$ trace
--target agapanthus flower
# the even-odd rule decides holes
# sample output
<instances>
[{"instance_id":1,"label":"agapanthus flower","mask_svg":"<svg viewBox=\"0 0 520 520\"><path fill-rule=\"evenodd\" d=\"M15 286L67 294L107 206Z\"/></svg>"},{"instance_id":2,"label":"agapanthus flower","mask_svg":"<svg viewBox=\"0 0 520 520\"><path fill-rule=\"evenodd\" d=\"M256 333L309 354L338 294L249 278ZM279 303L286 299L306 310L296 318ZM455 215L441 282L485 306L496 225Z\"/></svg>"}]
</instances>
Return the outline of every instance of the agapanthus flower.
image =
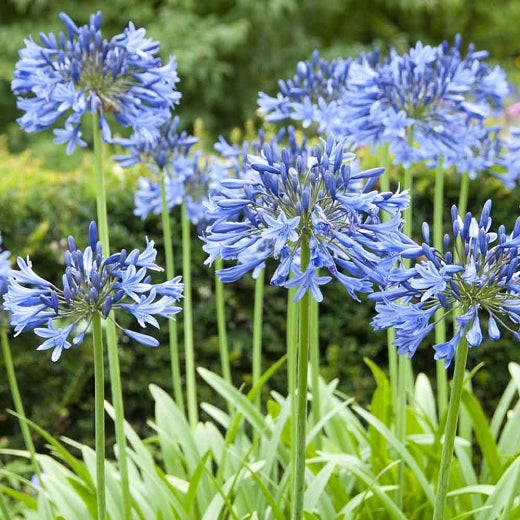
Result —
<instances>
[{"instance_id":1,"label":"agapanthus flower","mask_svg":"<svg viewBox=\"0 0 520 520\"><path fill-rule=\"evenodd\" d=\"M453 155L460 151L465 155L473 147L478 147L476 134L467 130L471 122L485 119L489 113L491 105L500 105L509 89L503 72L499 79L499 72L480 61L488 56L486 51L475 51L471 45L463 58L460 49L460 37L451 48L446 42L436 47L425 45L419 42L407 54L399 55L393 50L389 59L372 65L365 59L351 65L348 86L344 91L342 107L344 111L345 133L355 135L357 143L376 145L387 142L397 162L406 166L412 163L447 155ZM489 82L489 75L496 79L497 83Z\"/></svg>"},{"instance_id":2,"label":"agapanthus flower","mask_svg":"<svg viewBox=\"0 0 520 520\"><path fill-rule=\"evenodd\" d=\"M487 127L481 122L474 124L469 124L466 129L468 136L468 146L458 148L443 156L445 167L454 166L458 173L467 173L470 179L476 179L478 172L490 171L496 166L500 164L502 156L501 152L503 143L499 126L493 126Z\"/></svg>"},{"instance_id":3,"label":"agapanthus flower","mask_svg":"<svg viewBox=\"0 0 520 520\"><path fill-rule=\"evenodd\" d=\"M412 357L429 332L434 328L434 315L437 310L443 311L440 320L456 315L456 325L452 336L447 342L434 345L436 360L444 360L446 368L451 364L459 342L465 337L470 347L480 346L484 338L481 321L487 319L487 336L492 340L499 340L502 329L509 330L516 339L520 339L520 271L518 265L520 241L520 217L516 221L512 234L507 234L504 226L500 226L497 233L490 231L492 220L490 216L491 204L489 200L485 203L479 222L469 212L462 219L454 205L451 211L453 238L448 235L444 237L443 251L439 251L430 246L429 226L423 223L423 235L422 254L427 258L409 269L402 264L390 271L387 286L382 290L369 295L369 299L376 301L377 314L372 323L377 330L394 327L395 333L394 345L398 347L398 353Z\"/></svg>"},{"instance_id":4,"label":"agapanthus flower","mask_svg":"<svg viewBox=\"0 0 520 520\"><path fill-rule=\"evenodd\" d=\"M260 114L264 115L266 120L275 122L288 119L301 120L304 129L314 122L318 122L320 131L332 128L337 116L338 103L347 82L350 67L352 60L339 58L329 61L319 57L319 52L315 50L310 61L300 61L297 66L297 73L293 78L286 81L279 80L280 91L276 97L272 97L263 92L259 93L258 105Z\"/></svg>"},{"instance_id":5,"label":"agapanthus flower","mask_svg":"<svg viewBox=\"0 0 520 520\"><path fill-rule=\"evenodd\" d=\"M52 33L40 35L40 43L35 42L31 36L25 40L26 47L19 52L20 58L16 65L12 87L13 92L18 95L18 107L26 113L17 120L26 132L36 132L52 127L60 118L65 117L64 128L54 130L56 143L67 143L67 153L72 153L76 145L85 146L81 131L81 117L86 112L98 113L104 140L110 140L111 133L105 115L112 112L117 122L125 127L131 127L144 138L152 138L156 133L158 127L169 119L172 107L179 102L181 95L175 88L178 78L175 59L171 58L165 65L158 56L159 43L145 37L145 30L130 23L123 33L115 36L110 41L102 38L101 29L102 14L98 12L90 16L90 24L78 27L67 14L61 12L60 17L66 28L66 34L60 32L57 37Z\"/></svg>"},{"instance_id":6,"label":"agapanthus flower","mask_svg":"<svg viewBox=\"0 0 520 520\"><path fill-rule=\"evenodd\" d=\"M11 270L9 287L4 299L4 306L10 315L10 321L16 335L31 330L44 339L38 350L53 349L51 360L58 361L64 349L81 344L94 315L98 314L104 319L111 319L109 315L112 310L126 312L134 317L141 327L152 326L159 327L156 316L170 319L181 310L175 303L182 297L183 287L180 276L159 284L153 284L147 271L163 271L155 262L156 252L153 241L148 241L144 251L132 250L129 254L124 250L105 258L98 237L96 224L92 222L89 228L89 245L82 251L78 249L73 238L69 237L69 246L65 254L65 270L60 287L40 277L33 271L30 259L17 258L19 270ZM125 334L143 345L154 347L160 345L156 339L148 335L128 329L122 329Z\"/></svg>"},{"instance_id":7,"label":"agapanthus flower","mask_svg":"<svg viewBox=\"0 0 520 520\"><path fill-rule=\"evenodd\" d=\"M460 151L466 157L472 149L477 148L475 132L467 132L468 123L486 118L492 108L501 106L510 89L504 71L498 67L491 68L483 61L489 54L485 51L475 51L471 44L465 57L460 50L460 36L451 48L447 42L435 47L419 43L401 56L393 49L388 57L381 57L377 51L354 59L328 61L318 60L316 52L310 62L299 62L297 75L289 82L280 81L281 92L273 99L261 92L259 102L260 112L266 115L266 120L300 119L306 127L311 121L318 122L318 131L349 139L353 145L377 145L388 142L397 163L407 166L413 163Z\"/></svg>"},{"instance_id":8,"label":"agapanthus flower","mask_svg":"<svg viewBox=\"0 0 520 520\"><path fill-rule=\"evenodd\" d=\"M369 292L371 288L370 280L380 280L388 266L385 261L406 250L413 243L400 232L401 210L407 206L409 198L405 193L378 193L370 190L383 169L379 168L353 173L348 163L354 160L355 154L345 152L343 142L335 142L331 137L324 146L319 145L313 149L301 148L299 154L293 155L290 149L265 144L262 156L248 156L248 173L240 177L221 180L220 190L210 197L209 216L214 222L206 229L204 250L210 255L206 263L211 263L219 256L225 260L237 260L239 264L217 271L222 281L231 282L256 269L268 258L277 259L278 265L271 279L271 284L288 287L297 287L296 296L298 300L308 289L319 302L322 298L319 286L331 281L331 276L320 276L320 268L340 281L355 299L358 292ZM310 261L304 270L301 265L302 243L310 249ZM381 209L391 215L390 221L382 223L379 218ZM358 190L360 179L364 185ZM289 280L291 271L296 276Z\"/></svg>"},{"instance_id":9,"label":"agapanthus flower","mask_svg":"<svg viewBox=\"0 0 520 520\"><path fill-rule=\"evenodd\" d=\"M503 168L504 172L499 173L495 172L492 174L501 181L507 189L513 189L518 183L520 176L520 128L511 127L509 128L510 136L503 139L505 151L500 156L496 163Z\"/></svg>"},{"instance_id":10,"label":"agapanthus flower","mask_svg":"<svg viewBox=\"0 0 520 520\"><path fill-rule=\"evenodd\" d=\"M204 219L205 209L204 204L208 198L208 194L215 181L215 176L219 171L210 167L209 162L201 159L201 152L190 154L193 145L197 143L198 139L184 132L178 133L178 116L163 126L153 140L141 139L139 135L134 135L128 139L117 139L113 141L128 149L129 154L114 157L124 167L129 167L141 162L148 167L153 174L153 178L143 177L138 180L138 189L135 196L135 206L134 214L144 219L151 213L159 215L162 211L162 197L160 179L161 173L165 173L165 192L168 211L185 201L188 218L196 225L200 225Z\"/></svg>"}]
</instances>

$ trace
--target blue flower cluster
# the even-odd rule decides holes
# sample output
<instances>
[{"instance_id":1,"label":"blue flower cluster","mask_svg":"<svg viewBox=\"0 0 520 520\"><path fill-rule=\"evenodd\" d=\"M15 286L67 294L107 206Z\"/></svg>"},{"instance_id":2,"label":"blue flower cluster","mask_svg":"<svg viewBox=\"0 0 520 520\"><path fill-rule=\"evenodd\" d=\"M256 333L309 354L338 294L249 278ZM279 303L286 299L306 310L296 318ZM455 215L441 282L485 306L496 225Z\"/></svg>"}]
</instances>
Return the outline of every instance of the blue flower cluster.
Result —
<instances>
[{"instance_id":1,"label":"blue flower cluster","mask_svg":"<svg viewBox=\"0 0 520 520\"><path fill-rule=\"evenodd\" d=\"M69 236L69 248L65 253L65 272L62 279L62 289L37 275L33 270L29 259L18 258L18 270L11 270L8 290L4 297L4 307L10 314L10 321L16 335L31 329L45 340L37 350L53 349L51 360L58 361L64 349L72 347L69 337L73 334L72 344L80 345L95 313L107 319L111 310L122 310L132 315L142 328L149 324L160 327L155 316L171 318L182 309L173 304L182 297L183 287L180 276L159 284L152 284L147 271L163 271L155 264L156 252L153 241L148 242L143 253L136 249L128 253L124 250L105 258L97 234L97 226L93 221L89 228L89 246L83 251L77 249L74 239ZM124 333L141 344L152 347L159 346L158 341L153 337L126 329L122 329ZM62 320L69 322L65 327L58 327Z\"/></svg>"},{"instance_id":2,"label":"blue flower cluster","mask_svg":"<svg viewBox=\"0 0 520 520\"><path fill-rule=\"evenodd\" d=\"M162 210L162 199L160 179L161 172L165 172L165 192L168 210L185 201L188 218L196 225L200 225L204 219L205 209L204 205L208 199L208 194L216 180L215 176L219 171L210 167L207 161L201 160L201 152L189 155L193 145L199 142L197 138L184 132L178 133L179 118L175 117L160 129L159 133L152 139L143 139L137 133L128 139L113 139L114 143L118 144L128 149L129 154L114 157L124 168L140 163L145 164L155 176L154 178L142 177L138 179L138 189L135 195L135 206L134 214L143 219L147 217L149 213L160 214Z\"/></svg>"},{"instance_id":3,"label":"blue flower cluster","mask_svg":"<svg viewBox=\"0 0 520 520\"><path fill-rule=\"evenodd\" d=\"M323 300L319 286L331 281L331 276L319 276L319 270L323 268L342 283L352 297L357 298L357 292L371 292L371 280L381 282L394 256L406 251L415 244L400 232L401 223L400 212L408 205L409 197L404 193L378 193L370 190L383 170L379 168L353 173L349 164L356 156L345 152L344 143L329 138L324 146L319 145L314 148L298 146L279 149L275 144L264 144L262 156L248 156L246 171L240 177L221 180L219 191L210 198L208 217L214 222L206 229L204 250L210 255L206 263L211 263L219 256L225 260L238 260L238 265L217 271L223 282L234 282L248 272L263 266L266 259L272 257L279 263L271 279L271 284L288 287L298 287L295 298L299 300L308 289L317 301ZM310 250L310 262L302 273L300 262L303 243ZM380 209L393 216L388 222L382 223L379 217ZM289 279L291 271L295 276Z\"/></svg>"},{"instance_id":4,"label":"blue flower cluster","mask_svg":"<svg viewBox=\"0 0 520 520\"><path fill-rule=\"evenodd\" d=\"M507 234L504 226L500 226L497 233L490 231L492 221L490 217L491 201L486 201L479 222L468 212L462 220L454 205L451 213L453 232L453 241L448 234L444 238L443 252L430 247L429 226L423 223L423 236L422 253L427 258L409 269L401 265L390 271L388 283L384 290L370 294L368 298L376 302L377 315L371 324L377 329L395 328L395 344L398 348L398 353L412 357L422 342L435 325L431 320L438 309L444 311L441 320L457 312L455 331L452 338L445 343L434 345L435 359L444 361L447 368L452 361L458 344L464 335L470 347L479 346L483 340L481 320L484 315L488 318L487 334L490 339L497 340L501 335L500 327L510 331L516 338L520 339L518 327L520 320L520 273L518 262L520 247L520 218L516 221L512 234Z\"/></svg>"},{"instance_id":5,"label":"blue flower cluster","mask_svg":"<svg viewBox=\"0 0 520 520\"><path fill-rule=\"evenodd\" d=\"M105 115L112 112L119 125L130 127L144 138L152 138L156 133L158 127L169 119L171 108L178 103L181 95L175 88L178 78L175 59L171 57L168 63L163 64L158 56L159 43L145 37L145 29L136 29L131 21L122 34L116 35L109 41L101 37L101 12L91 15L89 25L78 27L64 12L59 15L66 28L66 34L40 34L40 45L30 37L25 40L26 47L20 51L12 86L13 92L18 95L18 107L26 113L18 120L24 130L30 132L41 131L53 125L63 116L67 115L63 129L54 129L56 143L67 143L67 153L72 153L76 145L86 146L81 137L81 116L88 111L98 114L104 140L109 142L111 134Z\"/></svg>"},{"instance_id":6,"label":"blue flower cluster","mask_svg":"<svg viewBox=\"0 0 520 520\"><path fill-rule=\"evenodd\" d=\"M510 136L503 139L505 147L505 152L500 155L496 165L502 166L505 171L500 173L494 172L493 175L501 181L507 189L513 189L518 183L520 176L520 128L515 128L513 127L509 129L510 133Z\"/></svg>"},{"instance_id":7,"label":"blue flower cluster","mask_svg":"<svg viewBox=\"0 0 520 520\"><path fill-rule=\"evenodd\" d=\"M346 60L339 58L329 61L319 57L319 52L315 50L310 61L299 62L297 66L297 73L290 81L279 80L280 92L274 98L262 92L259 93L259 112L265 116L266 121L275 122L288 119L301 120L304 128L308 127L314 122L319 122L319 132L324 132L333 128L338 124L337 117L340 99L348 79L349 69L352 61L350 58Z\"/></svg>"},{"instance_id":8,"label":"blue flower cluster","mask_svg":"<svg viewBox=\"0 0 520 520\"><path fill-rule=\"evenodd\" d=\"M315 53L311 62L298 64L298 73L292 81L279 83L283 93L274 98L261 94L259 101L260 112L266 114L268 120L301 119L305 127L314 121L318 123L320 131L347 138L354 145L377 145L388 142L397 163L405 165L442 156L449 157L449 162L463 168L482 138L481 121L487 117L492 106L500 107L509 90L504 71L498 67L491 68L483 60L488 56L486 51L475 51L471 45L465 57L460 50L460 36L451 48L446 41L435 48L418 42L408 53L401 55L392 50L388 57L381 58L377 52L352 60L318 61Z\"/></svg>"}]
</instances>

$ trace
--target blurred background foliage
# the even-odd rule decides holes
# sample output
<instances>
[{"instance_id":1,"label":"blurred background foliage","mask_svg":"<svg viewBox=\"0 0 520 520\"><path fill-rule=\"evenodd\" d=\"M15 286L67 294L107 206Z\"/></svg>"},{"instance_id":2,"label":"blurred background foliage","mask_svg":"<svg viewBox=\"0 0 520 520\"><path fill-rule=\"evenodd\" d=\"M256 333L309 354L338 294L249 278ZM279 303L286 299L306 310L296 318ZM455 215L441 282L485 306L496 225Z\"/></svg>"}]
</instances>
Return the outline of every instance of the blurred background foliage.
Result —
<instances>
[{"instance_id":1,"label":"blurred background foliage","mask_svg":"<svg viewBox=\"0 0 520 520\"><path fill-rule=\"evenodd\" d=\"M63 146L52 145L49 133L27 135L18 130L16 102L9 89L17 53L27 35L63 29L57 15L65 10L77 23L86 23L91 12L102 9L106 37L121 32L129 20L147 29L149 36L161 42L162 56L177 55L183 100L177 110L184 127L200 135L208 152L219 133L238 141L261 124L255 115L258 90L274 94L279 78L292 77L298 60L307 59L316 47L324 57L349 56L377 46L385 51L393 45L402 51L418 39L434 45L461 32L465 44L473 41L478 49L489 49L492 60L507 68L511 82L518 82L514 62L520 48L514 19L520 19L520 2L495 0L491 9L489 0L336 0L321 2L310 0L113 0L105 3L99 0L3 0L0 6L0 224L4 246L18 256L29 254L38 273L55 280L59 277L67 235L72 234L85 246L87 224L95 216L95 196L90 185L91 165L89 152L80 150L68 157ZM11 341L18 375L29 416L56 435L61 433L88 444L91 432L93 371L89 342L73 353L67 351L58 364L51 364L47 355L33 351L39 342L32 334L23 334ZM325 288L325 299L320 308L323 377L339 377L342 388L366 404L375 385L362 357L367 357L384 366L386 362L386 336L371 329L372 305L354 303L339 286L331 285ZM162 348L150 350L121 337L121 360L127 418L139 431L153 412L146 385L152 382L171 389L166 327L158 333ZM125 172L113 164L108 169L109 216L113 249L142 247L147 234L162 252L160 218L143 221L133 217L133 199L139 167ZM226 288L227 313L234 383L238 386L250 384L253 280L247 278ZM219 365L212 271L204 267L200 240L193 234L197 363L219 373ZM475 376L475 392L490 409L508 381L506 361L520 361L518 345L507 339L484 345L471 355L470 368L483 360L486 366ZM265 301L264 350L266 366L285 351L285 290L267 286ZM486 175L471 184L470 208L479 208L488 197L494 200L493 220L511 226L518 212L519 191L506 192L495 178ZM0 433L13 446L21 446L16 421L3 412L12 406L4 370L0 365ZM416 231L423 220L431 220L433 192L432 172L417 171ZM433 375L433 350L424 347L414 358L414 369ZM459 178L454 174L447 180L445 212L458 198ZM285 392L285 378L281 370L270 387ZM200 387L200 399L219 403L208 387ZM176 248L176 265L181 265L180 248ZM181 245L177 225L174 244Z\"/></svg>"}]
</instances>

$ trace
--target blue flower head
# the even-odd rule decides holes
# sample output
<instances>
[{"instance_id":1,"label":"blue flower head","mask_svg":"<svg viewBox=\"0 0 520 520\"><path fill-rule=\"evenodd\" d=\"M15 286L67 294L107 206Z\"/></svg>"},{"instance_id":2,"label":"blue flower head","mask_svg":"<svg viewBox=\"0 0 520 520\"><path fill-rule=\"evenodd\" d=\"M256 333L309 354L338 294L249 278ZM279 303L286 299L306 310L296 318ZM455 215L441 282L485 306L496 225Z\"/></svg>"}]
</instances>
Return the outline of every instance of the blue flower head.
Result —
<instances>
[{"instance_id":1,"label":"blue flower head","mask_svg":"<svg viewBox=\"0 0 520 520\"><path fill-rule=\"evenodd\" d=\"M393 49L388 57L381 57L377 51L354 59L327 61L319 58L315 51L311 62L299 62L296 75L292 80L279 82L280 91L275 98L260 92L259 111L269 122L285 119L301 120L304 127L315 121L320 132L348 139L351 144L376 146L388 142L396 163L408 166L412 163L460 152L464 155L458 162L463 163L470 153L480 146L478 132L467 132L468 125L486 118L492 107L500 108L510 89L503 70L498 67L492 68L485 63L486 51L475 51L471 44L463 57L460 48L460 36L451 48L447 42L435 47L419 43L401 56Z\"/></svg>"},{"instance_id":2,"label":"blue flower head","mask_svg":"<svg viewBox=\"0 0 520 520\"><path fill-rule=\"evenodd\" d=\"M329 282L332 276L339 280L355 299L358 292L369 292L371 288L370 280L380 279L387 267L385 260L406 250L413 243L400 233L400 211L408 205L407 194L379 193L369 190L383 170L379 168L366 171L354 172L350 165L355 156L344 151L344 144L330 138L324 145L313 148L300 147L297 153L290 147L279 150L277 146L265 144L261 156L248 155L247 171L238 178L222 179L219 190L210 198L208 217L214 222L206 229L204 250L210 255L206 263L211 263L219 256L225 260L238 260L238 265L217 271L222 281L232 282L262 265L269 256L279 262L271 280L271 284L288 287L297 287L296 298L300 298L308 289L316 300L321 301L322 297L319 286ZM304 271L301 267L300 259L303 242L310 249L310 262ZM380 210L390 213L393 218L384 224L380 220ZM327 270L331 276L319 276L318 269ZM296 276L289 280L291 270Z\"/></svg>"},{"instance_id":3,"label":"blue flower head","mask_svg":"<svg viewBox=\"0 0 520 520\"><path fill-rule=\"evenodd\" d=\"M339 58L329 61L319 57L319 52L315 50L310 61L298 62L296 75L292 79L278 81L280 91L275 98L260 91L258 101L259 113L265 116L265 120L274 122L288 119L301 120L304 129L314 122L318 123L320 132L324 132L339 124L337 116L338 105L343 91L346 85L352 60Z\"/></svg>"},{"instance_id":4,"label":"blue flower head","mask_svg":"<svg viewBox=\"0 0 520 520\"><path fill-rule=\"evenodd\" d=\"M401 265L390 270L387 287L368 296L375 301L377 314L371 324L377 329L395 328L395 344L398 348L398 353L412 357L421 343L434 326L432 320L437 309L442 311L441 320L457 312L456 325L453 336L447 343L434 345L436 360L443 359L447 368L452 361L457 347L464 335L470 347L479 346L484 338L481 321L484 316L488 321L487 335L492 341L500 338L502 329L510 330L516 339L520 339L519 327L520 319L520 271L518 265L520 241L520 217L516 222L512 234L507 234L503 226L498 227L498 233L490 231L492 221L490 217L491 201L486 201L479 221L468 212L463 219L458 214L456 206L452 206L453 239L445 234L443 252L430 247L428 225L423 223L423 235L422 254L427 258L409 269Z\"/></svg>"},{"instance_id":5,"label":"blue flower head","mask_svg":"<svg viewBox=\"0 0 520 520\"><path fill-rule=\"evenodd\" d=\"M202 161L200 152L189 155L193 145L197 143L198 139L184 132L177 132L179 118L175 117L160 129L159 133L152 139L144 139L136 133L130 139L115 139L114 142L128 148L129 154L114 157L125 168L140 163L145 164L155 176L153 178L143 177L138 180L138 189L135 196L135 214L143 219L147 217L149 213L160 214L162 210L162 197L159 177L162 171L165 175L165 191L167 206L169 210L185 201L188 217L194 225L201 225L204 219L205 209L204 205L207 200L209 191L214 179L214 175L218 171L210 169L208 161Z\"/></svg>"},{"instance_id":6,"label":"blue flower head","mask_svg":"<svg viewBox=\"0 0 520 520\"><path fill-rule=\"evenodd\" d=\"M174 303L182 297L183 287L180 277L158 284L152 284L147 271L163 271L155 263L156 252L153 241L148 242L143 253L136 249L128 253L124 250L105 258L97 234L96 224L92 222L89 229L89 246L83 251L77 249L74 239L69 236L69 248L65 253L65 271L60 288L40 277L33 271L31 261L18 258L18 270L11 271L9 288L4 297L4 307L10 314L10 323L14 327L15 335L25 331L32 330L45 340L37 350L53 349L51 360L57 362L63 350L81 344L95 313L109 319L110 310L122 310L132 315L143 328L147 323L158 328L157 316L171 318L181 310ZM154 347L160 345L154 337L126 329L122 329L125 334L144 345Z\"/></svg>"},{"instance_id":7,"label":"blue flower head","mask_svg":"<svg viewBox=\"0 0 520 520\"><path fill-rule=\"evenodd\" d=\"M110 140L110 130L105 117L106 113L113 113L117 122L125 127L130 127L145 138L154 137L158 127L169 119L171 108L178 103L181 96L175 87L179 79L174 58L164 65L158 56L159 44L145 36L145 29L136 29L131 21L122 34L115 36L109 41L101 37L101 12L91 15L89 24L79 27L64 12L59 15L66 28L66 34L40 34L40 43L36 43L31 36L25 40L26 47L19 51L20 59L16 65L12 87L13 92L18 95L18 107L25 112L18 122L26 132L36 132L49 128L65 115L64 128L54 130L56 143L67 143L67 153L72 153L76 145L86 146L81 137L81 117L86 112L98 113L105 141Z\"/></svg>"},{"instance_id":8,"label":"blue flower head","mask_svg":"<svg viewBox=\"0 0 520 520\"><path fill-rule=\"evenodd\" d=\"M469 149L478 147L479 133L468 131L468 125L486 118L492 105L501 105L509 89L504 74L488 67L482 60L487 56L487 52L476 52L471 45L465 57L460 50L460 38L456 38L455 46L451 47L445 42L435 48L418 42L407 54L399 55L393 50L388 60L371 65L366 59L351 64L349 82L342 98L345 126L344 133L354 135L358 144L376 145L388 142L397 162L406 166L412 163L449 155L456 155L460 149L465 156ZM497 83L493 85L489 78L497 78Z\"/></svg>"},{"instance_id":9,"label":"blue flower head","mask_svg":"<svg viewBox=\"0 0 520 520\"><path fill-rule=\"evenodd\" d=\"M509 129L510 135L509 137L503 139L505 146L505 150L499 157L497 161L497 165L501 166L505 171L500 173L494 172L493 175L501 181L507 189L513 189L518 183L520 176L520 128L513 127Z\"/></svg>"}]
</instances>

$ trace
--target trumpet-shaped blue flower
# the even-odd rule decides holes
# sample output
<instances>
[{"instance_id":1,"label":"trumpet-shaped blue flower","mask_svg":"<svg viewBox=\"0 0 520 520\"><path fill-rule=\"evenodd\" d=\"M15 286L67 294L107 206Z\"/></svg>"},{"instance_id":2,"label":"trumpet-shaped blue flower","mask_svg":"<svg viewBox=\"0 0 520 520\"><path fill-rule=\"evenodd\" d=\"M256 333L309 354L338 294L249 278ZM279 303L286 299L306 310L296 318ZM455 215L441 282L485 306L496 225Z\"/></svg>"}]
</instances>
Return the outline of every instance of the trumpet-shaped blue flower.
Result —
<instances>
[{"instance_id":1,"label":"trumpet-shaped blue flower","mask_svg":"<svg viewBox=\"0 0 520 520\"><path fill-rule=\"evenodd\" d=\"M155 262L156 252L153 242L148 242L145 251L134 250L128 253L124 250L105 258L97 234L96 224L92 222L89 228L89 246L83 251L77 249L74 239L69 236L69 248L65 253L65 271L60 288L40 277L33 271L30 260L18 259L19 270L11 270L8 290L4 297L4 306L10 315L10 323L14 327L15 335L25 331L32 330L45 340L37 350L53 349L51 360L57 361L63 351L81 343L95 313L109 319L110 310L123 310L134 316L142 328L148 323L158 328L157 316L171 318L182 309L174 305L182 296L183 285L180 276L160 284L152 284L147 270L163 271ZM147 346L159 346L158 341L153 337L126 329L122 329L126 335ZM58 326L64 322L69 322L64 326Z\"/></svg>"},{"instance_id":2,"label":"trumpet-shaped blue flower","mask_svg":"<svg viewBox=\"0 0 520 520\"><path fill-rule=\"evenodd\" d=\"M480 346L485 336L480 323L483 316L488 318L488 337L493 340L499 339L501 334L499 326L512 332L515 338L520 339L518 327L520 320L520 272L518 266L520 242L520 217L516 222L512 233L507 235L504 226L500 226L497 233L490 231L492 221L490 217L491 201L486 201L479 222L468 212L463 219L458 214L456 206L452 207L453 240L446 234L442 252L430 247L428 226L424 223L422 251L427 259L408 269L401 265L391 270L384 290L370 294L368 298L376 302L377 314L371 324L377 329L395 328L394 345L398 346L398 352L412 357L421 343L434 326L432 320L436 310L442 310L442 320L457 311L456 326L452 337L446 343L434 345L435 359L444 361L447 368L452 361L458 344L465 337L470 347Z\"/></svg>"},{"instance_id":3,"label":"trumpet-shaped blue flower","mask_svg":"<svg viewBox=\"0 0 520 520\"><path fill-rule=\"evenodd\" d=\"M317 121L320 125L320 130L331 127L335 119L334 113L339 99L347 81L351 60L335 59L330 62L320 57L318 51L314 51L310 61L299 62L297 66L297 73L291 80L279 80L280 93L274 98L262 92L259 93L259 112L265 116L266 121L279 121L287 119L302 120L303 127L307 127L313 122Z\"/></svg>"},{"instance_id":4,"label":"trumpet-shaped blue flower","mask_svg":"<svg viewBox=\"0 0 520 520\"><path fill-rule=\"evenodd\" d=\"M308 289L318 302L322 297L319 286L331 280L329 276L318 276L318 269L323 268L340 281L355 298L357 292L370 292L371 284L359 282L380 279L387 267L383 260L413 247L414 243L400 232L401 222L400 213L408 204L407 194L379 193L370 190L383 170L353 171L350 166L356 155L344 152L344 144L330 138L325 145L314 148L300 147L296 155L290 147L280 149L275 145L264 145L262 156L248 155L247 170L240 178L222 179L219 191L210 197L209 216L214 222L206 229L204 250L210 255L206 263L211 263L219 256L226 260L238 260L238 265L219 270L218 274L223 281L235 281L249 271L257 269L269 256L278 260L278 266L271 279L272 284L288 287L298 287L295 296L299 299ZM310 261L305 270L301 268L300 259L303 242L310 250ZM380 210L389 212L393 217L388 223L380 222ZM291 270L296 276L289 281Z\"/></svg>"},{"instance_id":5,"label":"trumpet-shaped blue flower","mask_svg":"<svg viewBox=\"0 0 520 520\"><path fill-rule=\"evenodd\" d=\"M37 132L52 126L65 116L64 128L54 130L56 143L67 143L67 153L71 153L76 146L86 146L81 137L81 116L88 111L99 114L100 127L106 141L110 140L110 130L105 115L112 112L117 122L125 127L131 127L144 138L151 139L157 132L157 128L170 118L170 111L179 101L181 95L175 88L178 79L175 58L164 65L158 56L159 44L145 36L145 30L130 23L123 33L113 37L109 42L101 36L101 12L91 15L89 24L79 27L64 12L59 15L66 28L66 34L40 34L40 45L30 37L25 40L26 47L20 51L12 85L13 92L18 95L18 107L26 113L17 121L26 132Z\"/></svg>"},{"instance_id":6,"label":"trumpet-shaped blue flower","mask_svg":"<svg viewBox=\"0 0 520 520\"><path fill-rule=\"evenodd\" d=\"M407 166L415 162L461 153L461 159L453 158L452 162L461 165L483 144L478 141L483 137L475 131L467 131L469 125L486 118L492 106L500 108L510 89L504 71L498 67L492 68L485 63L487 51L475 51L471 44L465 57L461 54L459 36L451 48L446 41L435 48L418 42L408 53L400 55L393 49L388 57L381 58L378 51L355 59L327 61L319 58L316 51L310 62L299 62L296 75L292 80L279 82L280 92L274 99L260 92L259 111L269 122L290 118L302 121L305 128L312 122L318 122L318 131L346 138L354 145L389 143L397 163Z\"/></svg>"},{"instance_id":7,"label":"trumpet-shaped blue flower","mask_svg":"<svg viewBox=\"0 0 520 520\"><path fill-rule=\"evenodd\" d=\"M167 206L169 210L185 201L188 218L196 225L201 225L206 211L204 205L207 201L209 192L219 170L210 168L207 161L202 161L200 152L190 155L190 151L193 145L197 143L198 139L184 132L178 133L179 118L175 117L161 128L160 132L152 139L144 139L138 134L134 134L130 139L115 139L114 142L128 149L130 154L114 157L125 168L142 162L155 174L153 179L143 177L138 180L138 189L135 195L135 207L134 214L145 219L149 213L158 214L162 213L162 194L159 176L163 170L165 174L165 192Z\"/></svg>"}]
</instances>

